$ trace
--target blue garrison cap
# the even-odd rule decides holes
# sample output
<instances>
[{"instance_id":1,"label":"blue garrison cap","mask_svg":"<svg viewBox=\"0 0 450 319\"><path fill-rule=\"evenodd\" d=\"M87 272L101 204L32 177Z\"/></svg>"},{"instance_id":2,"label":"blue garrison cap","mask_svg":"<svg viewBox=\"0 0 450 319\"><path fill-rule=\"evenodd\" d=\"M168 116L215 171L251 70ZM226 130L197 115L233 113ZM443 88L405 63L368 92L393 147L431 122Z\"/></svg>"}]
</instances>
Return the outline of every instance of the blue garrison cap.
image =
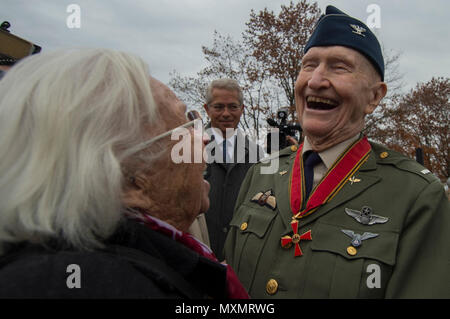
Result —
<instances>
[{"instance_id":1,"label":"blue garrison cap","mask_svg":"<svg viewBox=\"0 0 450 319\"><path fill-rule=\"evenodd\" d=\"M379 73L384 82L384 61L380 45L376 37L364 23L346 14L333 6L327 6L325 15L322 15L316 25L313 33L309 39L305 47L304 54L312 47L319 46L332 46L337 45L351 48L363 54L374 66Z\"/></svg>"}]
</instances>

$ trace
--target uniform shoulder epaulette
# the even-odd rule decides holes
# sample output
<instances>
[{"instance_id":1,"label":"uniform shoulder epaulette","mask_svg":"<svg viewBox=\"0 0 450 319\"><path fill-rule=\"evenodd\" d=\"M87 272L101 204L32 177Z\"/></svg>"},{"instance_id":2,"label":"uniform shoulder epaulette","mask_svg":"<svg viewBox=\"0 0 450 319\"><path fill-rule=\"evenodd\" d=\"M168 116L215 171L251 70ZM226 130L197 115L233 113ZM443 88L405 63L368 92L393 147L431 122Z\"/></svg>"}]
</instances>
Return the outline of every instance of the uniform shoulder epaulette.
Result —
<instances>
[{"instance_id":1,"label":"uniform shoulder epaulette","mask_svg":"<svg viewBox=\"0 0 450 319\"><path fill-rule=\"evenodd\" d=\"M291 155L297 151L298 150L298 146L294 145L290 146L289 146L281 150L268 155L261 159L260 159L259 163L266 163L277 158L279 158Z\"/></svg>"},{"instance_id":2,"label":"uniform shoulder epaulette","mask_svg":"<svg viewBox=\"0 0 450 319\"><path fill-rule=\"evenodd\" d=\"M419 176L424 179L429 183L436 182L434 181L439 180L431 171L420 164L416 161L398 152L389 149L382 145L375 143L371 142L373 152L377 158L377 163L382 164L389 164L393 165L399 169L412 173Z\"/></svg>"}]
</instances>

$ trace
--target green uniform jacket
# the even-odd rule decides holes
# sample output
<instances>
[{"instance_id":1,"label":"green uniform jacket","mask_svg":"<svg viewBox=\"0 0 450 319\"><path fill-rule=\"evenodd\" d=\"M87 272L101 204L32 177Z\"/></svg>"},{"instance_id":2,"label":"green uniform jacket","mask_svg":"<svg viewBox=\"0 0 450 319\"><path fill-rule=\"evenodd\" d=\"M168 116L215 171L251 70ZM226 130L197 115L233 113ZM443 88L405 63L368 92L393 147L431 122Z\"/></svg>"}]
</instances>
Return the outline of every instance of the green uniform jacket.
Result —
<instances>
[{"instance_id":1,"label":"green uniform jacket","mask_svg":"<svg viewBox=\"0 0 450 319\"><path fill-rule=\"evenodd\" d=\"M288 148L281 151L278 157L270 161L279 160L279 171L273 174L261 175L261 167L269 165L258 163L250 169L242 185L225 245L225 259L234 269L252 298L450 298L450 208L443 186L437 178L414 161L374 143L370 143L372 148L368 159L354 175L357 181L347 182L337 195L313 213L299 220L298 235L311 230L312 241L301 240L300 245L303 255L294 257L294 247L288 248L281 247L281 237L294 234L290 224L293 214L290 207L289 192L289 180L296 152ZM374 214L389 218L388 222L369 225L364 225L346 213L345 208L361 211L362 206L370 206ZM359 234L366 232L377 233L377 237L364 240L353 256L347 252L351 239L341 230L350 230ZM271 189L276 199L276 209L250 201L259 192L264 192Z\"/></svg>"}]
</instances>

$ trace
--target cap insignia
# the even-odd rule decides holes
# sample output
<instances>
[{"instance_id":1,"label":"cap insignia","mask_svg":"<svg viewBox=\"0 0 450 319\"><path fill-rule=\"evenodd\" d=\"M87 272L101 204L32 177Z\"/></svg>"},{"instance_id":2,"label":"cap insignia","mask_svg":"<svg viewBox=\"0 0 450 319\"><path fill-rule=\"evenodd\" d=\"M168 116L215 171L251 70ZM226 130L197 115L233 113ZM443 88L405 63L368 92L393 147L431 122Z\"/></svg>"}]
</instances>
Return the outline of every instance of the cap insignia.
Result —
<instances>
[{"instance_id":1,"label":"cap insignia","mask_svg":"<svg viewBox=\"0 0 450 319\"><path fill-rule=\"evenodd\" d=\"M366 36L362 33L367 31L366 29L358 25L354 24L350 24L350 27L354 30L351 32L359 35L364 37Z\"/></svg>"}]
</instances>

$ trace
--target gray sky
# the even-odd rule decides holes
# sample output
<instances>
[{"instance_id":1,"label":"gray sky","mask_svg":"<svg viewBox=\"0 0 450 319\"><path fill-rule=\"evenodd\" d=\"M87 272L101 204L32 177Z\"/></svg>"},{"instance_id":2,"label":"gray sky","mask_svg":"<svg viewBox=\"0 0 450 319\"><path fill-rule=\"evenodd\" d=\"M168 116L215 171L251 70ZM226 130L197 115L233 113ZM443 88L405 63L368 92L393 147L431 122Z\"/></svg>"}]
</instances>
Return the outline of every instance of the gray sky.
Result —
<instances>
[{"instance_id":1,"label":"gray sky","mask_svg":"<svg viewBox=\"0 0 450 319\"><path fill-rule=\"evenodd\" d=\"M170 72L175 70L183 76L193 76L206 65L201 50L202 45L211 46L213 41L213 33L216 29L221 35L230 35L236 40L240 38L252 8L257 12L266 8L278 13L282 4L289 5L290 0L100 0L2 0L0 15L0 22L6 20L10 22L12 33L42 46L43 52L58 48L81 47L106 47L134 53L142 57L149 65L151 74L166 83L170 80ZM450 21L450 0L341 0L333 1L317 0L323 12L328 4L333 4L343 11L366 22L371 13L366 11L370 4L379 5L381 27L374 30L387 51L402 52L400 62L400 72L404 74L405 91L415 87L416 83L429 81L433 76L450 76L450 43L449 39ZM81 23L80 28L68 29L66 21L70 14L65 11L70 4L79 4Z\"/></svg>"}]
</instances>

